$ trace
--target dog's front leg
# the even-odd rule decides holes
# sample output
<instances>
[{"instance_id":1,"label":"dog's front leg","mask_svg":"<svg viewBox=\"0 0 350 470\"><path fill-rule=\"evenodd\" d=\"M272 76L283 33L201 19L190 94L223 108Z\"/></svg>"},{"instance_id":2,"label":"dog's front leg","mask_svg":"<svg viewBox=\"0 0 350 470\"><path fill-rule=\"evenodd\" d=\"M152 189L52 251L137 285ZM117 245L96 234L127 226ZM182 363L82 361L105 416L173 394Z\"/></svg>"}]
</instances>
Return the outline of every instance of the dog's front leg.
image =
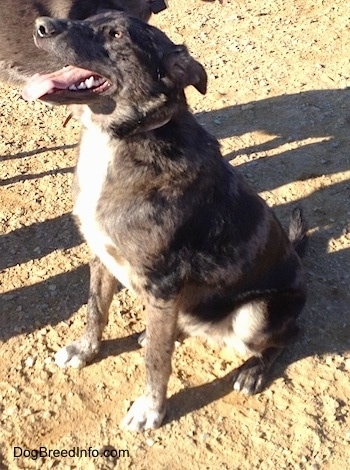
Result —
<instances>
[{"instance_id":1,"label":"dog's front leg","mask_svg":"<svg viewBox=\"0 0 350 470\"><path fill-rule=\"evenodd\" d=\"M174 302L167 303L154 300L146 305L147 320L145 354L146 372L146 386L144 394L134 402L123 421L122 426L132 431L143 431L147 429L154 429L160 427L166 412L166 400L167 386L171 370L171 359L174 347L177 321L177 308Z\"/></svg>"},{"instance_id":2,"label":"dog's front leg","mask_svg":"<svg viewBox=\"0 0 350 470\"><path fill-rule=\"evenodd\" d=\"M88 303L87 308L87 325L84 333L80 338L58 351L55 358L56 364L62 367L71 367L80 368L93 359L99 350L103 330L108 320L108 313L115 289L118 281L108 271L98 258L94 258L90 264L90 286Z\"/></svg>"}]
</instances>

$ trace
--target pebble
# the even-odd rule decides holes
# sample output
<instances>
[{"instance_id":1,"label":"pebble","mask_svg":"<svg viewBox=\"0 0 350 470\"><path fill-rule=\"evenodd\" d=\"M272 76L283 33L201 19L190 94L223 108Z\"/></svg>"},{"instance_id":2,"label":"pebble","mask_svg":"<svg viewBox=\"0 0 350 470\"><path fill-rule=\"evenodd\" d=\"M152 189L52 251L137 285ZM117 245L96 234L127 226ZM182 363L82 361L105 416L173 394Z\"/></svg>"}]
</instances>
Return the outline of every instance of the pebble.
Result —
<instances>
[{"instance_id":1,"label":"pebble","mask_svg":"<svg viewBox=\"0 0 350 470\"><path fill-rule=\"evenodd\" d=\"M251 110L255 107L254 106L253 104L244 104L246 105L242 105L241 108L243 110Z\"/></svg>"},{"instance_id":2,"label":"pebble","mask_svg":"<svg viewBox=\"0 0 350 470\"><path fill-rule=\"evenodd\" d=\"M332 366L333 364L333 357L331 356L327 356L326 359L326 361L325 361L327 365Z\"/></svg>"},{"instance_id":3,"label":"pebble","mask_svg":"<svg viewBox=\"0 0 350 470\"><path fill-rule=\"evenodd\" d=\"M39 374L39 376L41 380L46 381L50 378L50 374L49 372L45 370L41 370Z\"/></svg>"},{"instance_id":4,"label":"pebble","mask_svg":"<svg viewBox=\"0 0 350 470\"><path fill-rule=\"evenodd\" d=\"M33 367L35 363L36 359L34 358L29 356L25 361L25 365L28 367Z\"/></svg>"},{"instance_id":5,"label":"pebble","mask_svg":"<svg viewBox=\"0 0 350 470\"><path fill-rule=\"evenodd\" d=\"M14 327L14 329L13 329L15 333L23 333L21 332L25 331L25 326L20 326L22 325Z\"/></svg>"},{"instance_id":6,"label":"pebble","mask_svg":"<svg viewBox=\"0 0 350 470\"><path fill-rule=\"evenodd\" d=\"M12 406L4 410L3 413L6 416L11 416L15 414L18 410L18 409L17 405L13 405L15 406Z\"/></svg>"},{"instance_id":7,"label":"pebble","mask_svg":"<svg viewBox=\"0 0 350 470\"><path fill-rule=\"evenodd\" d=\"M12 294L4 294L6 295L2 295L4 296L2 297L4 301L13 300L17 297L16 296Z\"/></svg>"}]
</instances>

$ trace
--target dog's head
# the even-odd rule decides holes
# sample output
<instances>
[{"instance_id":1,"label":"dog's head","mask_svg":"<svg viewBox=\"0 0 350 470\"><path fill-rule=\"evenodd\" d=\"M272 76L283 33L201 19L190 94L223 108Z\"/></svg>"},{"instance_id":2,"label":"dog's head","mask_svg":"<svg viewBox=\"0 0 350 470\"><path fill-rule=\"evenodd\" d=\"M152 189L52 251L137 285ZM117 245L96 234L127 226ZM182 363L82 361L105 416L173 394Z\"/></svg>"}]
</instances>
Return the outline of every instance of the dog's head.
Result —
<instances>
[{"instance_id":1,"label":"dog's head","mask_svg":"<svg viewBox=\"0 0 350 470\"><path fill-rule=\"evenodd\" d=\"M185 46L175 44L160 30L124 13L116 12L106 12L82 21L61 20L44 17L37 19L35 24L34 37L36 45L65 62L67 66L51 74L38 74L27 82L22 95L28 100L39 99L55 104L87 104L98 114L108 115L129 121L129 127L136 120L141 121L162 108L168 112L163 115L166 120L170 111L180 104L184 88L191 84L204 95L206 91L207 76L202 66L190 56Z\"/></svg>"}]
</instances>

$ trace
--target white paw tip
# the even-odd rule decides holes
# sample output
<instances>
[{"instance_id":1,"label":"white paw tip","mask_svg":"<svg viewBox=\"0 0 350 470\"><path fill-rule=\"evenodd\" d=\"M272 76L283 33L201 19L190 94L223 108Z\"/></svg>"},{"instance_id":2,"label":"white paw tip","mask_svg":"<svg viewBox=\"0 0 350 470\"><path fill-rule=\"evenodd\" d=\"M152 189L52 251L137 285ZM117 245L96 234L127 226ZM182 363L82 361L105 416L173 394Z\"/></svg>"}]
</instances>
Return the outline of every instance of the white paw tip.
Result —
<instances>
[{"instance_id":1,"label":"white paw tip","mask_svg":"<svg viewBox=\"0 0 350 470\"><path fill-rule=\"evenodd\" d=\"M155 429L161 426L163 419L165 415L165 411L159 411L147 405L147 401L144 397L140 397L131 407L126 416L121 423L121 427L125 429L130 431L139 432L144 431L150 429Z\"/></svg>"},{"instance_id":2,"label":"white paw tip","mask_svg":"<svg viewBox=\"0 0 350 470\"><path fill-rule=\"evenodd\" d=\"M55 356L55 363L61 368L65 368L69 367L76 368L81 368L85 365L85 361L84 361L77 355L70 356L68 349L64 347L57 352Z\"/></svg>"},{"instance_id":3,"label":"white paw tip","mask_svg":"<svg viewBox=\"0 0 350 470\"><path fill-rule=\"evenodd\" d=\"M241 391L241 387L239 383L238 382L234 382L233 387L234 390L237 391Z\"/></svg>"},{"instance_id":4,"label":"white paw tip","mask_svg":"<svg viewBox=\"0 0 350 470\"><path fill-rule=\"evenodd\" d=\"M67 364L69 360L69 356L67 351L66 348L61 348L55 355L55 362L59 367L63 368L67 367Z\"/></svg>"}]
</instances>

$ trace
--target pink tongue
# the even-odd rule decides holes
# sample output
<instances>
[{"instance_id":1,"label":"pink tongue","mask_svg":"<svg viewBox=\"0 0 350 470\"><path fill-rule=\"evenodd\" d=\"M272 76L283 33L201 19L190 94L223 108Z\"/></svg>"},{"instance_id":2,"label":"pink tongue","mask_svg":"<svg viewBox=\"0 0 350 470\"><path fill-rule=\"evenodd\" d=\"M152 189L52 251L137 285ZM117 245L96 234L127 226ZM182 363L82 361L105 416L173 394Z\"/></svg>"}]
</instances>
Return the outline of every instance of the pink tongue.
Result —
<instances>
[{"instance_id":1,"label":"pink tongue","mask_svg":"<svg viewBox=\"0 0 350 470\"><path fill-rule=\"evenodd\" d=\"M29 78L22 92L23 98L29 101L38 99L44 95L51 93L55 90L59 89L63 90L74 84L78 84L88 78L94 75L92 72L84 69L72 66L68 66L49 74L36 74Z\"/></svg>"}]
</instances>

